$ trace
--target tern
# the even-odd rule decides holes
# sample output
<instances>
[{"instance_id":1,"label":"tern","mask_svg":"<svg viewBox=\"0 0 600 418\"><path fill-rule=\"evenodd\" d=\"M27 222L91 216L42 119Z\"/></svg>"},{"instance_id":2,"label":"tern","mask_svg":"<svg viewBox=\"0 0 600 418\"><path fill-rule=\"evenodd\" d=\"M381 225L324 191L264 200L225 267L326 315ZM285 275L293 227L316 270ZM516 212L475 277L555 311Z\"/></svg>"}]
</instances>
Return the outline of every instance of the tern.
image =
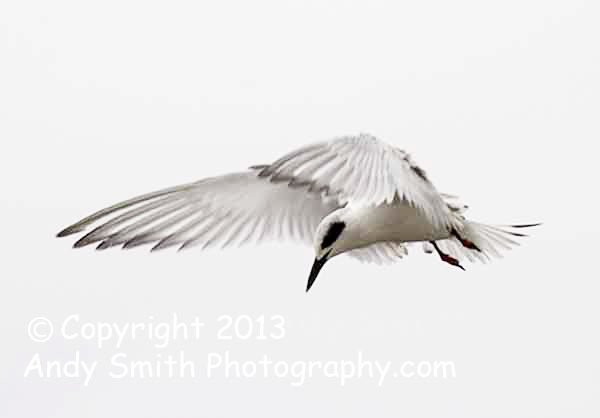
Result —
<instances>
[{"instance_id":1,"label":"tern","mask_svg":"<svg viewBox=\"0 0 600 418\"><path fill-rule=\"evenodd\" d=\"M252 166L246 170L205 179L141 195L98 211L61 231L56 236L62 237L92 229L75 242L75 248L97 243L97 250L115 247L130 248L153 243L152 251L177 246L181 249L197 246L204 248L286 238L314 245L315 257L305 290L309 291L325 263L332 258L343 253L366 262L384 263L395 261L408 254L407 244L421 242L426 253L437 252L441 260L464 270L462 259L485 262L492 257L499 258L502 251L518 245L517 238L526 236L519 230L540 224L493 226L468 220L463 216L467 206L460 204L455 196L438 192L424 170L416 164L409 154L368 134L361 134L314 143L291 152L270 164Z\"/></svg>"}]
</instances>

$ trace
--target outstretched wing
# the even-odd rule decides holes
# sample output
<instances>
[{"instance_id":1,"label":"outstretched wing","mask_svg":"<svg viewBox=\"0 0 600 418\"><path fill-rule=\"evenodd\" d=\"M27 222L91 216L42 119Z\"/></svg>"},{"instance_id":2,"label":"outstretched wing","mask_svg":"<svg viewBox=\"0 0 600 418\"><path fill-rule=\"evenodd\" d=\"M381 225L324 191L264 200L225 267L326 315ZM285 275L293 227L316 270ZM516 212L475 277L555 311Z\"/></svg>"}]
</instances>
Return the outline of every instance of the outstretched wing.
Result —
<instances>
[{"instance_id":1,"label":"outstretched wing","mask_svg":"<svg viewBox=\"0 0 600 418\"><path fill-rule=\"evenodd\" d=\"M177 245L181 248L195 246L227 245L271 238L288 237L306 242L312 242L316 228L322 219L337 208L350 204L377 205L401 200L422 209L434 225L448 225L455 217L450 216L452 208L446 204L421 168L417 166L407 153L365 134L352 137L343 137L310 145L287 154L270 165L254 166L249 171L216 177L140 196L99 211L60 232L59 237L94 228L75 243L76 248L97 242L99 249L120 245L127 248L155 242L154 250ZM351 254L362 260L391 259L398 248L373 247Z\"/></svg>"},{"instance_id":2,"label":"outstretched wing","mask_svg":"<svg viewBox=\"0 0 600 418\"><path fill-rule=\"evenodd\" d=\"M343 137L310 145L290 153L262 169L258 176L276 181L287 181L291 184L310 185L311 190L323 191L338 197L341 206L347 203L353 204L378 205L385 202L390 203L396 200L403 200L423 210L434 225L448 225L452 220L449 209L440 195L428 178L424 170L417 166L407 153L391 146L369 135L362 134L354 137Z\"/></svg>"},{"instance_id":3,"label":"outstretched wing","mask_svg":"<svg viewBox=\"0 0 600 418\"><path fill-rule=\"evenodd\" d=\"M153 250L174 246L184 248L199 245L206 247L217 245L223 246L276 238L289 238L312 244L317 226L324 217L338 207L337 199L310 189L310 185L289 185L285 182L270 181L257 175L264 166L259 166L247 171L210 178L140 196L112 206L95 213L60 232L57 236L66 236L94 228L75 243L75 248L99 242L98 250L118 245L128 248L144 244L155 243Z\"/></svg>"}]
</instances>

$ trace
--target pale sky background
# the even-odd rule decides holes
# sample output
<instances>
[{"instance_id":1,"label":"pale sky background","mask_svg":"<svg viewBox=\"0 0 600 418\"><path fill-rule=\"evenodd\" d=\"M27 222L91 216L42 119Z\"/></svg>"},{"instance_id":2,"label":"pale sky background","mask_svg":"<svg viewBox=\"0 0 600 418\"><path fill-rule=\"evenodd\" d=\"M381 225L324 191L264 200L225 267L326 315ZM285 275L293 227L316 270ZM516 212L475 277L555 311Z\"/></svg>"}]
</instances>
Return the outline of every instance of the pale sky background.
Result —
<instances>
[{"instance_id":1,"label":"pale sky background","mask_svg":"<svg viewBox=\"0 0 600 418\"><path fill-rule=\"evenodd\" d=\"M600 360L598 258L597 144L600 137L600 3L593 1L320 1L14 1L0 3L0 162L2 219L0 299L0 415L8 417L367 417L596 417L600 415ZM98 209L138 194L270 161L307 142L366 131L410 152L442 191L462 196L474 220L499 224L545 222L503 260L485 265L466 264L465 273L413 248L410 257L386 268L340 257L327 264L309 295L304 290L314 250L288 243L221 251L150 254L146 249L102 252L70 249L75 239L54 239L55 232ZM447 360L456 363L455 379L397 379L378 386L374 380L356 379L344 385L319 376L293 388L286 379L112 379L99 372L85 388L81 379L24 377L25 367L36 352L45 360L69 361L77 350L87 359L105 362L119 349L98 349L91 341L65 341L56 336L46 343L34 343L26 333L30 319L44 315L56 325L73 313L85 321L127 322L155 318L167 321L174 313L184 320L199 316L214 327L218 315L284 315L287 336L281 341L217 341L212 335L157 350L147 341L133 341L120 348L133 359L153 359L156 354L183 351L192 358L228 349L240 359L321 360L351 359L361 349L369 359L392 362Z\"/></svg>"}]
</instances>

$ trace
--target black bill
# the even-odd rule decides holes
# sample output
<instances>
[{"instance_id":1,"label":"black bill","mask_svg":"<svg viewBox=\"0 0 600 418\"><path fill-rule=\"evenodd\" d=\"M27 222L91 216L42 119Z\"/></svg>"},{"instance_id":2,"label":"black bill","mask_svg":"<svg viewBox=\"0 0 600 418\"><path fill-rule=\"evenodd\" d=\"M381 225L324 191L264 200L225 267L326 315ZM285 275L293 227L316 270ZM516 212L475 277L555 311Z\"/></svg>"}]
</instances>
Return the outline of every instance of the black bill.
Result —
<instances>
[{"instance_id":1,"label":"black bill","mask_svg":"<svg viewBox=\"0 0 600 418\"><path fill-rule=\"evenodd\" d=\"M316 279L320 271L328 259L329 253L325 255L320 259L315 258L314 262L311 269L307 284L306 291L307 292L309 291Z\"/></svg>"}]
</instances>

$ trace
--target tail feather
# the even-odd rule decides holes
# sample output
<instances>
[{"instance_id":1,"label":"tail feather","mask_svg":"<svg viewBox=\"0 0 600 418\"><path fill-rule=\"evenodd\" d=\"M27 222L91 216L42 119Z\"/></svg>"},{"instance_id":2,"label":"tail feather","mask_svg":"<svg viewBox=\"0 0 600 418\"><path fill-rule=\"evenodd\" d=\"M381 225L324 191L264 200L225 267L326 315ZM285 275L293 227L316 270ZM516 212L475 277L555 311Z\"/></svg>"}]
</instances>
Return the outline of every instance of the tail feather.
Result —
<instances>
[{"instance_id":1,"label":"tail feather","mask_svg":"<svg viewBox=\"0 0 600 418\"><path fill-rule=\"evenodd\" d=\"M514 225L510 225L511 228L527 228L532 227L539 226L542 224L540 223L537 223L533 224L526 224Z\"/></svg>"},{"instance_id":2,"label":"tail feather","mask_svg":"<svg viewBox=\"0 0 600 418\"><path fill-rule=\"evenodd\" d=\"M458 233L461 238L470 241L475 244L480 251L464 247L458 238L454 237L445 240L437 241L442 251L446 252L453 257L459 260L467 259L472 262L478 260L484 263L493 258L503 258L502 252L509 250L521 244L513 238L527 237L527 235L513 230L532 227L542 225L538 223L532 224L501 226L495 226L483 224L466 220Z\"/></svg>"},{"instance_id":3,"label":"tail feather","mask_svg":"<svg viewBox=\"0 0 600 418\"><path fill-rule=\"evenodd\" d=\"M465 219L463 214L469 207L461 203L458 197L447 194L440 194L452 213L456 215L459 222L462 226L456 228L461 238L470 241L478 247L481 251L465 248L457 237L453 237L443 240L437 241L439 248L447 254L459 260L466 259L472 262L478 260L484 263L493 258L503 258L502 252L509 250L521 244L516 240L528 236L521 231L524 229L541 225L540 223L494 226L471 221ZM426 253L433 252L433 246L424 244L423 248Z\"/></svg>"}]
</instances>

